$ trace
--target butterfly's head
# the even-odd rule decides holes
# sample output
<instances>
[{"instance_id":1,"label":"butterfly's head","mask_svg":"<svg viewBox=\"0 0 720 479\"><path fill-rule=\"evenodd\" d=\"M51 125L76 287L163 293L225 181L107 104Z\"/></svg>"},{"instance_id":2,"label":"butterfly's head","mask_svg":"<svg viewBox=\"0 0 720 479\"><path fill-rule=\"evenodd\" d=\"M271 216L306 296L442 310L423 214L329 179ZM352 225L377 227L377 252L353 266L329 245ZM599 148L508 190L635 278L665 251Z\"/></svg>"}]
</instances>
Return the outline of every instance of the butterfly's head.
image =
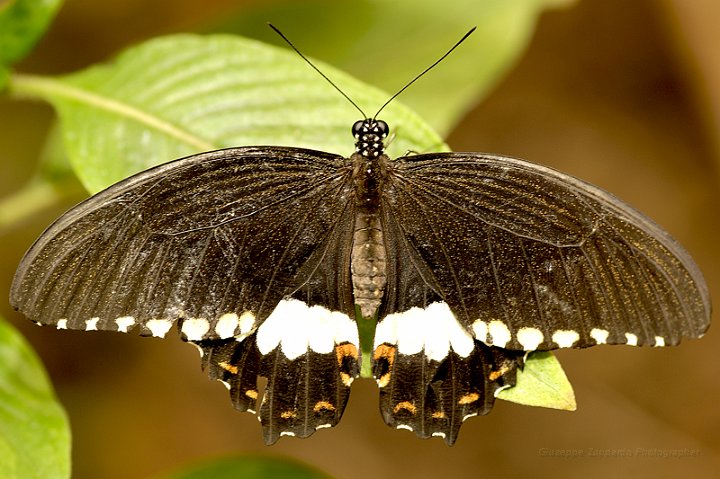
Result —
<instances>
[{"instance_id":1,"label":"butterfly's head","mask_svg":"<svg viewBox=\"0 0 720 479\"><path fill-rule=\"evenodd\" d=\"M374 158L378 157L384 153L384 146L383 141L388 136L389 130L388 124L384 121L367 118L354 123L352 127L352 132L356 142L356 152L367 158Z\"/></svg>"}]
</instances>

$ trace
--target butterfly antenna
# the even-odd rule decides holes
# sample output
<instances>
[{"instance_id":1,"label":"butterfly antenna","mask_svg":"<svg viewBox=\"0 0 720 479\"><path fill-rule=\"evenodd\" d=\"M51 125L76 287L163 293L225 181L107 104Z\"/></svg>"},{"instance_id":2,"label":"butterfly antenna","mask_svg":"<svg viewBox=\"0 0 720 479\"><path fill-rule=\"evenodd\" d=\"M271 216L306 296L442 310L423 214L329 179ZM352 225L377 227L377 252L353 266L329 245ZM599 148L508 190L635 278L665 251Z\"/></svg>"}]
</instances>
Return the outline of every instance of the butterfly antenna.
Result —
<instances>
[{"instance_id":1,"label":"butterfly antenna","mask_svg":"<svg viewBox=\"0 0 720 479\"><path fill-rule=\"evenodd\" d=\"M367 118L367 116L359 106L319 69L296 47L281 31L272 24L268 22L268 26L274 30L296 53L318 73L331 85L344 97L362 114L362 118Z\"/></svg>"},{"instance_id":2,"label":"butterfly antenna","mask_svg":"<svg viewBox=\"0 0 720 479\"><path fill-rule=\"evenodd\" d=\"M476 26L471 29L451 48L443 55L431 65L419 74L396 93L384 104L380 108L372 119L376 119L379 114L386 106L425 74L433 68L449 55L462 43L476 30L477 26Z\"/></svg>"}]
</instances>

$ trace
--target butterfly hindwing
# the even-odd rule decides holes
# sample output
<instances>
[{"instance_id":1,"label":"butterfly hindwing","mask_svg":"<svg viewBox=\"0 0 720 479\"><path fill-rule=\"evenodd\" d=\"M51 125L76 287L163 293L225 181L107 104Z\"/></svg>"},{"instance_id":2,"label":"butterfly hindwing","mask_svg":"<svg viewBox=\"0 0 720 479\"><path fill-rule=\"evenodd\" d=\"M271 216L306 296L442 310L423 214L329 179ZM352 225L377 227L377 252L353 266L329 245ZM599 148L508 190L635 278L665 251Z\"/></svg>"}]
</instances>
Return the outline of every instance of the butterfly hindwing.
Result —
<instances>
[{"instance_id":1,"label":"butterfly hindwing","mask_svg":"<svg viewBox=\"0 0 720 479\"><path fill-rule=\"evenodd\" d=\"M201 341L196 343L203 353L203 367L207 369L210 378L220 380L228 387L233 405L240 411L255 413L260 400L259 418L266 444L274 444L283 434L304 438L319 429L335 426L340 419L348 400L351 384L359 372L359 357L357 332L349 327L348 320L341 318L346 324L345 337L336 333L325 347L319 344L318 336L332 330L333 321L323 321L320 325L328 327L311 329L304 333L316 335L302 350L280 344L267 351L267 346L256 337L265 325L261 325L256 333L240 342L234 339ZM311 313L313 308L292 304L280 304L279 309L289 308L295 312L289 319L301 322L300 328L308 325L300 319L304 308L305 313ZM268 379L263 392L258 389L258 376Z\"/></svg>"},{"instance_id":2,"label":"butterfly hindwing","mask_svg":"<svg viewBox=\"0 0 720 479\"><path fill-rule=\"evenodd\" d=\"M448 445L454 444L457 439L460 427L468 418L489 413L493 406L496 394L501 388L514 386L517 368L522 367L524 353L488 346L474 339L467 350L444 349L441 354L426 348L415 352L403 350L402 337L397 345L384 343L375 348L373 359L373 373L380 389L380 410L386 424L393 428L410 430L421 438L442 437Z\"/></svg>"}]
</instances>

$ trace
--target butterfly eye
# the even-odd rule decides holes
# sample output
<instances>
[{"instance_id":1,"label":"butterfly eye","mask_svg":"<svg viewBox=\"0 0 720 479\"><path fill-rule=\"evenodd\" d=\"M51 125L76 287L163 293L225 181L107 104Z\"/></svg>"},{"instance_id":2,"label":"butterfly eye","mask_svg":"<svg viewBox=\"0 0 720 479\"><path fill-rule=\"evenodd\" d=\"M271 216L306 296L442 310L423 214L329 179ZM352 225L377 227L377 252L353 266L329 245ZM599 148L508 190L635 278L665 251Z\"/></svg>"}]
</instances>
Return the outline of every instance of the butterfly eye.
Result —
<instances>
[{"instance_id":1,"label":"butterfly eye","mask_svg":"<svg viewBox=\"0 0 720 479\"><path fill-rule=\"evenodd\" d=\"M383 138L387 137L388 133L389 133L389 127L387 123L381 120L378 120L375 124L378 134Z\"/></svg>"},{"instance_id":2,"label":"butterfly eye","mask_svg":"<svg viewBox=\"0 0 720 479\"><path fill-rule=\"evenodd\" d=\"M357 120L353 125L351 130L354 138L359 138L362 132L363 128L366 124L367 120Z\"/></svg>"}]
</instances>

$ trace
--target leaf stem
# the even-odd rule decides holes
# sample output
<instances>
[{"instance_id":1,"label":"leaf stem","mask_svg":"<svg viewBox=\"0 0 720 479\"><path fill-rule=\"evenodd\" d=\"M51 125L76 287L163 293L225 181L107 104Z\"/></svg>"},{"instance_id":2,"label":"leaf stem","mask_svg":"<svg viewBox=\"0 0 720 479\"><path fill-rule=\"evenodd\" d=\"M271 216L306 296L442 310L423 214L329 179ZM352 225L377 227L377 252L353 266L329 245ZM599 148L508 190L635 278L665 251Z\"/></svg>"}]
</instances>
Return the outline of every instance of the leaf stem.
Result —
<instances>
[{"instance_id":1,"label":"leaf stem","mask_svg":"<svg viewBox=\"0 0 720 479\"><path fill-rule=\"evenodd\" d=\"M19 98L40 98L50 101L54 98L76 101L119 116L134 120L146 126L176 139L194 148L202 151L215 149L217 146L196 136L189 132L159 118L146 113L126 103L79 88L64 81L51 77L23 74L12 74L8 86L8 92L13 96Z\"/></svg>"}]
</instances>

